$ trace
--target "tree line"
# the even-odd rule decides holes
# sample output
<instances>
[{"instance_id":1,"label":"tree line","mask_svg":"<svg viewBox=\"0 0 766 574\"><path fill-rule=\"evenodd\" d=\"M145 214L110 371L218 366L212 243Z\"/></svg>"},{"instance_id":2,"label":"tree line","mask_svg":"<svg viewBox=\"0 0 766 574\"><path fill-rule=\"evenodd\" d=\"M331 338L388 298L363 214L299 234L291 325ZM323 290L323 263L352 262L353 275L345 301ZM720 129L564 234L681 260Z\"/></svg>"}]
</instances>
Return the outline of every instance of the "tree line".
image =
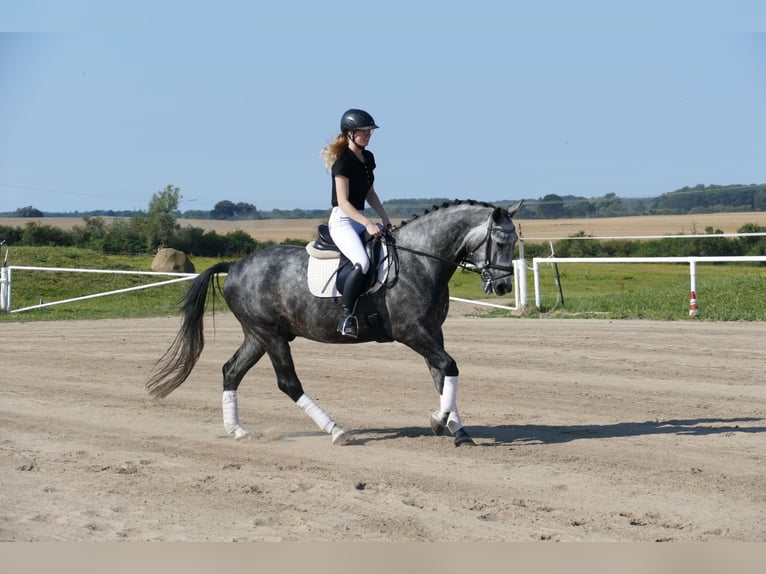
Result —
<instances>
[{"instance_id":1,"label":"tree line","mask_svg":"<svg viewBox=\"0 0 766 574\"><path fill-rule=\"evenodd\" d=\"M734 185L706 185L700 184L694 187L686 187L652 198L622 198L613 193L609 193L599 198L585 198L569 195L548 194L536 200L526 200L518 216L527 219L552 219L608 217L647 215L676 215L706 213L758 211L766 211L766 184ZM506 202L510 205L514 202Z\"/></svg>"},{"instance_id":2,"label":"tree line","mask_svg":"<svg viewBox=\"0 0 766 574\"><path fill-rule=\"evenodd\" d=\"M766 184L734 185L708 185L700 184L693 187L685 187L656 197L640 198L623 198L614 193L608 193L601 197L591 198L551 193L535 199L524 199L524 204L517 216L524 219L552 219L609 217L647 215L668 215L723 212L766 211ZM223 200L216 203L212 210L192 210L180 211L176 203L174 214L177 218L187 219L237 220L327 218L331 209L260 210L251 203ZM455 198L435 198L389 199L382 202L391 218L408 218L434 205L440 205ZM32 205L16 209L15 216L40 218L46 216L132 217L139 214L129 211L98 210L85 213L44 213ZM516 199L493 201L496 206L507 207L516 203Z\"/></svg>"},{"instance_id":3,"label":"tree line","mask_svg":"<svg viewBox=\"0 0 766 574\"><path fill-rule=\"evenodd\" d=\"M0 238L8 245L31 246L67 246L84 248L107 254L152 254L161 246L172 247L194 256L205 257L238 258L276 243L272 241L258 242L245 232L240 230L222 234L190 226L184 227L176 226L162 239L144 223L142 219L116 220L107 225L102 218L85 216L84 225L68 230L35 222L28 223L24 228L0 226ZM722 231L707 227L703 238L666 238L658 240L617 240L595 241L585 240L585 232L580 232L567 239L554 242L555 254L561 257L596 257L713 256L766 255L766 236L752 236L731 238L722 236ZM548 244L525 244L525 258L544 257L550 254ZM738 233L765 233L766 227L754 224L746 224L738 229ZM281 243L301 245L306 241L287 239Z\"/></svg>"},{"instance_id":4,"label":"tree line","mask_svg":"<svg viewBox=\"0 0 766 574\"><path fill-rule=\"evenodd\" d=\"M196 256L221 257L239 257L253 252L274 242L258 242L244 231L239 230L224 234L191 226L181 227L178 222L177 209L181 197L179 188L170 185L153 195L147 211L134 213L125 218L117 218L108 223L101 216L83 215L83 225L67 230L37 222L29 222L23 227L0 226L0 239L8 245L37 246L66 246L84 248L107 254L151 254L161 247L171 247Z\"/></svg>"},{"instance_id":5,"label":"tree line","mask_svg":"<svg viewBox=\"0 0 766 574\"><path fill-rule=\"evenodd\" d=\"M181 189L170 184L153 195L146 211L132 212L126 217L118 217L107 223L100 215L83 215L83 225L66 230L32 221L22 228L0 225L0 239L11 245L70 246L88 248L104 253L153 253L160 247L172 247L197 256L234 257L249 253L274 242L260 243L242 230L221 234L191 226L180 227L178 220L184 215L177 209L181 199ZM656 214L697 213L723 211L766 211L766 184L686 187L651 200L624 199L612 194L589 200L568 196L563 197L552 194L525 204L518 216L525 219ZM560 242L555 251L562 256L652 256L656 254L669 255L766 255L766 240L762 237L716 238L687 240L673 239L646 242L636 241L615 241L597 242L572 239ZM384 202L389 216L406 218L449 200L443 198L395 199ZM253 204L223 201L216 204L209 219L232 219L265 218ZM740 233L763 232L764 228L750 223L738 229ZM295 218L309 213L311 217L321 217L330 213L295 210L290 214ZM39 217L38 212L30 206L19 211L30 217ZM707 228L705 234L715 236L721 231ZM514 201L494 202L500 206L510 206ZM527 249L536 250L539 246L530 245ZM285 243L299 243L288 239Z\"/></svg>"},{"instance_id":6,"label":"tree line","mask_svg":"<svg viewBox=\"0 0 766 574\"><path fill-rule=\"evenodd\" d=\"M8 245L41 246L69 246L85 248L108 254L121 254L154 253L159 247L172 247L194 256L236 258L252 253L275 242L258 242L245 232L240 230L222 234L191 226L181 227L178 222L177 207L181 197L179 188L170 185L154 194L146 212L135 213L127 218L117 218L108 223L100 216L83 216L83 225L68 230L31 221L24 228L0 226L0 239ZM702 237L689 239L675 238L648 241L628 240L587 241L583 232L555 243L556 255L564 257L671 256L703 256L766 255L766 237L756 236L730 238L722 236L721 230L707 227ZM549 254L547 244L530 244L525 246L525 257L543 257ZM397 200L397 207L410 213L423 209L423 200ZM746 224L738 229L738 233L764 233L766 228L753 224ZM281 243L303 244L304 240L288 240ZM439 203L439 199L427 200L429 206Z\"/></svg>"}]
</instances>

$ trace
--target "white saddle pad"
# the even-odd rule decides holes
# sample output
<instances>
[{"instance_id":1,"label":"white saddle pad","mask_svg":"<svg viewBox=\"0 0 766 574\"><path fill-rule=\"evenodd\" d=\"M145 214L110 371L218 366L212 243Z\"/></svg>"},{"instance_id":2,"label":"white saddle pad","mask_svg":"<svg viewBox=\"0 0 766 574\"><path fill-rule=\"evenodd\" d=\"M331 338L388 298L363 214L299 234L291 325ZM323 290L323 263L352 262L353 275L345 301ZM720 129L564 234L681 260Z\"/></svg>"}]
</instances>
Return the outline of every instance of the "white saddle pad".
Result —
<instances>
[{"instance_id":1,"label":"white saddle pad","mask_svg":"<svg viewBox=\"0 0 766 574\"><path fill-rule=\"evenodd\" d=\"M305 247L309 255L307 279L309 290L314 296L326 298L337 297L341 295L336 288L336 274L339 262L339 257L328 258L327 252L321 252L322 258L313 256L312 241ZM376 291L386 282L390 266L390 262L389 258L385 258L379 265L378 270L377 280L372 287L364 293L372 293ZM385 242L382 242L383 248L385 250Z\"/></svg>"}]
</instances>

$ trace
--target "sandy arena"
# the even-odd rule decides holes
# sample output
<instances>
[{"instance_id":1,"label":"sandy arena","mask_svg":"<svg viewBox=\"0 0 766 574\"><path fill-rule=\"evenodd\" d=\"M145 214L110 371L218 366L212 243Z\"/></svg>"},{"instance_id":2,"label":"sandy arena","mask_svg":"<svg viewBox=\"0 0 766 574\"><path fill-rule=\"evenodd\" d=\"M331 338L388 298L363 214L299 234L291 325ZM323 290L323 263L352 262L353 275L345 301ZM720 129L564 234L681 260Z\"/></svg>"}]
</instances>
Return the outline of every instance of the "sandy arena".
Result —
<instances>
[{"instance_id":1,"label":"sandy arena","mask_svg":"<svg viewBox=\"0 0 766 574\"><path fill-rule=\"evenodd\" d=\"M239 444L224 434L221 421L221 367L241 342L238 322L227 313L206 317L207 345L191 378L164 402L151 401L143 387L151 368L175 336L179 318L61 322L0 323L3 364L0 391L0 541L763 541L766 537L766 380L766 323L665 322L537 319L492 319L472 317L475 306L454 303L445 326L448 349L461 366L460 408L477 446L454 448L451 437L432 437L427 418L439 403L423 360L401 344L332 346L298 340L292 344L297 368L307 391L353 435L352 445L337 447L278 388L266 358L249 373L240 388L240 416L244 425L261 436Z\"/></svg>"}]
</instances>

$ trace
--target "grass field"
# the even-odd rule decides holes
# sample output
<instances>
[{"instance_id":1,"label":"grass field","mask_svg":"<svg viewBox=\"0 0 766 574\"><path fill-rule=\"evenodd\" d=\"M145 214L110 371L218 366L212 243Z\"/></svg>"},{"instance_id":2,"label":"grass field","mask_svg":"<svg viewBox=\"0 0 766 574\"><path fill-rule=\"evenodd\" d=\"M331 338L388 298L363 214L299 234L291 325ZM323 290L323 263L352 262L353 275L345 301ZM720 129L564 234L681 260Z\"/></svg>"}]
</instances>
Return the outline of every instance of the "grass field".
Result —
<instances>
[{"instance_id":1,"label":"grass field","mask_svg":"<svg viewBox=\"0 0 766 574\"><path fill-rule=\"evenodd\" d=\"M533 275L528 271L529 306L527 316L543 315L668 320L688 318L690 287L688 264L558 264L564 301L562 305L551 267L541 267L542 314L534 308ZM699 232L708 226L731 233L746 223L766 225L766 212L682 216L652 216L624 218L568 220L533 220L519 222L528 241L569 236L580 231L596 236L652 235ZM766 320L766 266L740 264L697 265L697 290L701 320ZM153 316L178 314L178 302L186 287L186 282L18 313L0 315L0 321ZM108 275L17 270L13 275L12 310L88 294L121 289L163 280L138 276ZM9 264L29 266L149 271L151 256L108 256L80 249L48 247L10 247ZM247 222L214 222L196 219L192 224L221 232L242 228L259 240L310 239L320 220L270 220ZM456 297L511 305L511 298L489 298L481 291L478 278L474 273L457 272L450 283L451 294ZM46 218L41 222L64 227L80 224L81 220ZM217 260L207 258L194 258L197 271L202 271ZM492 310L487 315L508 315L504 310ZM0 223L10 225L12 220L4 219Z\"/></svg>"},{"instance_id":2,"label":"grass field","mask_svg":"<svg viewBox=\"0 0 766 574\"><path fill-rule=\"evenodd\" d=\"M688 318L689 300L689 267L683 264L558 264L564 300L562 305L551 268L544 265L541 269L542 313L534 307L533 277L528 271L529 306L526 316L590 317L619 319L632 318L671 320ZM766 320L766 267L740 264L710 264L697 267L697 293L701 310L699 320ZM77 319L86 318L170 316L178 314L178 302L186 288L186 282L58 305L36 310L0 315L0 321ZM13 272L12 310L95 293L118 290L159 281L164 278L143 276L17 270ZM13 249L12 265L150 271L151 256L106 256L80 249L20 247ZM477 274L458 270L450 284L451 296L511 305L512 298L489 297L482 292ZM217 260L196 257L193 262L199 272ZM508 312L499 309L485 312L489 316L508 316ZM221 301L216 309L226 308Z\"/></svg>"}]
</instances>

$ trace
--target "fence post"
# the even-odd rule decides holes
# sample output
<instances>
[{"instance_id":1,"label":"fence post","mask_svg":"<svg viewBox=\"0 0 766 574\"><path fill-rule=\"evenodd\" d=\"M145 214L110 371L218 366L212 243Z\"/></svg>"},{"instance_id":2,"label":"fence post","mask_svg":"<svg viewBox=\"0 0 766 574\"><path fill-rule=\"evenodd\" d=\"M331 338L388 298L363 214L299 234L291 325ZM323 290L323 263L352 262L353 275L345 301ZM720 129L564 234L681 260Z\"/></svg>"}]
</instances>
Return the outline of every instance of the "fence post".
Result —
<instances>
[{"instance_id":1,"label":"fence post","mask_svg":"<svg viewBox=\"0 0 766 574\"><path fill-rule=\"evenodd\" d=\"M695 258L690 258L689 262L690 266L690 289L692 292L696 292L697 288L696 289L697 268L697 262Z\"/></svg>"},{"instance_id":2,"label":"fence post","mask_svg":"<svg viewBox=\"0 0 766 574\"><path fill-rule=\"evenodd\" d=\"M689 317L697 317L699 314L699 308L696 291L697 263L696 259L690 257L689 261L690 269L690 294L689 313Z\"/></svg>"},{"instance_id":3,"label":"fence post","mask_svg":"<svg viewBox=\"0 0 766 574\"><path fill-rule=\"evenodd\" d=\"M527 287L526 267L527 267L525 259L521 258L521 259L514 260L514 271L516 278L516 306L519 311L525 312L528 300Z\"/></svg>"},{"instance_id":4,"label":"fence post","mask_svg":"<svg viewBox=\"0 0 766 574\"><path fill-rule=\"evenodd\" d=\"M10 293L11 289L10 278L10 268L4 265L5 266L0 267L0 312L10 312Z\"/></svg>"},{"instance_id":5,"label":"fence post","mask_svg":"<svg viewBox=\"0 0 766 574\"><path fill-rule=\"evenodd\" d=\"M535 304L538 310L540 310L541 306L540 278L539 275L539 262L537 258L533 258L533 275L534 279L535 299Z\"/></svg>"}]
</instances>

